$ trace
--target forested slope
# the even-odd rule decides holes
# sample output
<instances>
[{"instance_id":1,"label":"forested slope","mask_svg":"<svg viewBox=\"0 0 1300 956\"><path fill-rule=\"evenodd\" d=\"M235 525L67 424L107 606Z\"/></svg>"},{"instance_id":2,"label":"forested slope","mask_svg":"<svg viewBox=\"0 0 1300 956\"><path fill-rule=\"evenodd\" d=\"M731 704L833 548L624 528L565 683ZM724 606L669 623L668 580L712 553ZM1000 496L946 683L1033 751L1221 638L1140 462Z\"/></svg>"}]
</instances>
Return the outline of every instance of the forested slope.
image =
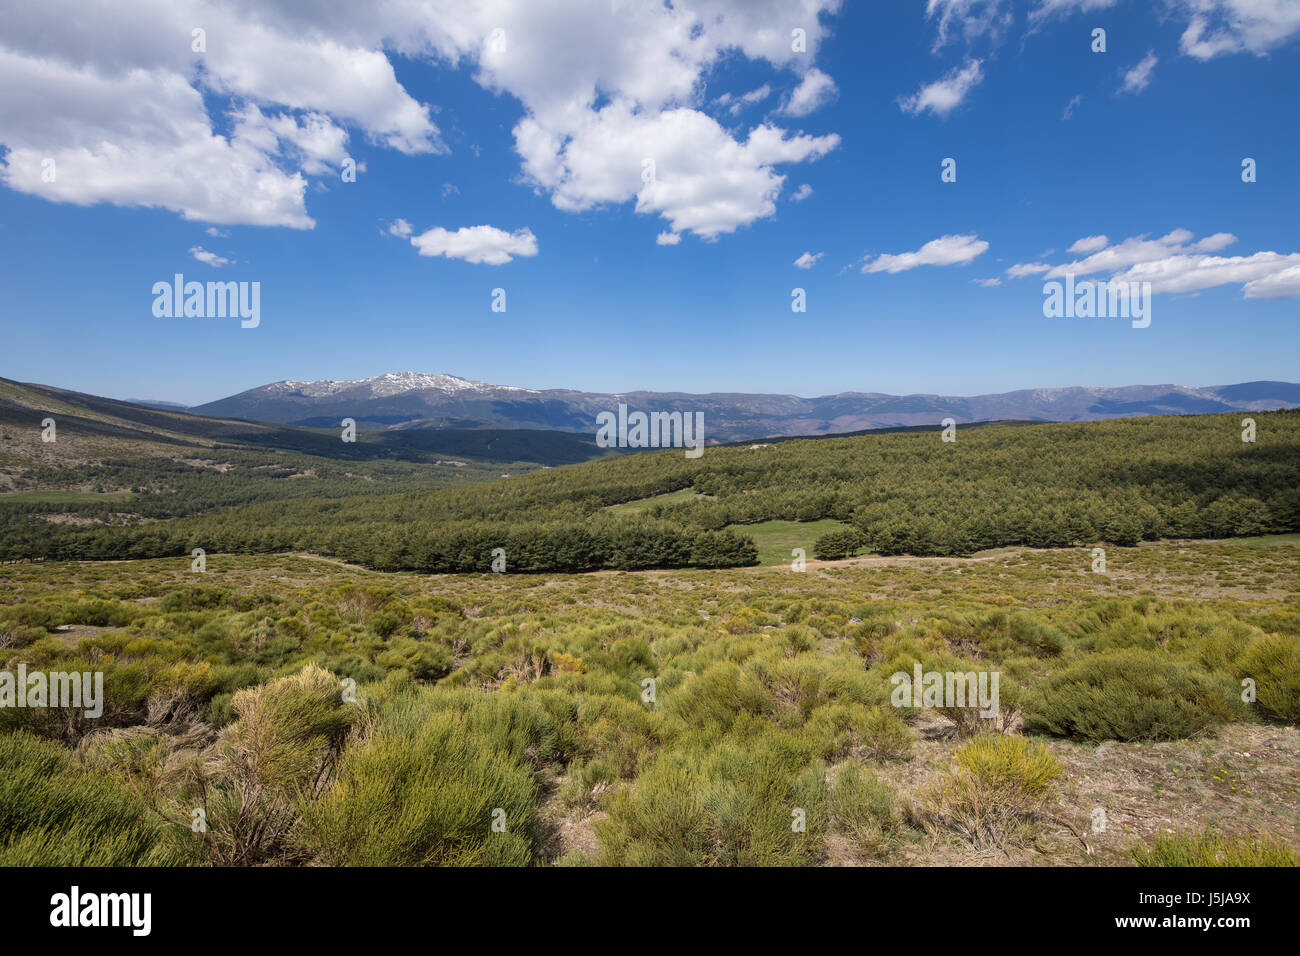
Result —
<instances>
[{"instance_id":1,"label":"forested slope","mask_svg":"<svg viewBox=\"0 0 1300 956\"><path fill-rule=\"evenodd\" d=\"M773 445L710 448L696 461L675 450L628 455L443 491L297 498L215 509L202 515L146 523L82 526L35 524L10 514L0 535L0 557L13 558L112 558L180 555L198 546L210 552L316 551L383 570L488 571L494 548L504 548L509 571L577 571L597 568L712 567L753 563L755 547L744 535L744 525L775 519L802 521L833 518L852 524L867 547L885 554L958 555L1007 544L1046 547L1103 542L1124 545L1161 537L1219 537L1300 530L1300 412L1255 413L1256 441L1243 442L1241 415L1167 416L1098 422L958 430L955 442L943 442L939 431L791 441ZM699 496L649 508L636 516L609 514L606 506L688 488Z\"/></svg>"}]
</instances>

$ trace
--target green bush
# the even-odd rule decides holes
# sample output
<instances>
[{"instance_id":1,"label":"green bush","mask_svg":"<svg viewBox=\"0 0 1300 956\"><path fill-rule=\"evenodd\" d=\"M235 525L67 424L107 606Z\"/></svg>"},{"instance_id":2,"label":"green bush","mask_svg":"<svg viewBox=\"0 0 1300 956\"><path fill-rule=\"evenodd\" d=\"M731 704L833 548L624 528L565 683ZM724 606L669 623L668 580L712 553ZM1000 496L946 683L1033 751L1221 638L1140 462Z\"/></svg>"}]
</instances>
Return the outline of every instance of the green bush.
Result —
<instances>
[{"instance_id":1,"label":"green bush","mask_svg":"<svg viewBox=\"0 0 1300 956\"><path fill-rule=\"evenodd\" d=\"M379 729L372 739L349 748L340 762L334 784L319 800L304 804L301 843L317 862L327 865L404 866L529 865L539 845L539 823L530 771L473 733L467 721L452 711L428 713L417 729Z\"/></svg>"},{"instance_id":2,"label":"green bush","mask_svg":"<svg viewBox=\"0 0 1300 956\"><path fill-rule=\"evenodd\" d=\"M742 743L728 741L714 748L665 752L640 774L633 788L623 787L605 800L608 817L593 824L601 847L601 862L607 865L659 866L741 865L746 866L808 865L819 861L823 852L827 824L825 771L820 763L806 765L801 755L793 754L776 739L767 736ZM795 830L796 811L802 811L805 830Z\"/></svg>"},{"instance_id":3,"label":"green bush","mask_svg":"<svg viewBox=\"0 0 1300 956\"><path fill-rule=\"evenodd\" d=\"M1130 848L1131 855L1140 866L1168 867L1291 867L1300 865L1300 856L1288 845L1279 841L1250 835L1227 834L1207 827L1202 831L1174 834L1156 834L1149 845L1135 843Z\"/></svg>"},{"instance_id":4,"label":"green bush","mask_svg":"<svg viewBox=\"0 0 1300 956\"><path fill-rule=\"evenodd\" d=\"M174 865L184 862L184 857L158 820L122 779L83 768L72 753L60 745L20 731L0 737L0 866L105 866Z\"/></svg>"},{"instance_id":5,"label":"green bush","mask_svg":"<svg viewBox=\"0 0 1300 956\"><path fill-rule=\"evenodd\" d=\"M1235 686L1229 678L1210 674L1191 663L1174 660L1160 652L1133 649L1079 658L1046 678L1025 697L1026 722L1031 729L1061 737L1098 741L1104 740L1185 739L1209 729L1219 721L1233 719L1241 710Z\"/></svg>"},{"instance_id":6,"label":"green bush","mask_svg":"<svg viewBox=\"0 0 1300 956\"><path fill-rule=\"evenodd\" d=\"M1275 719L1294 723L1300 719L1300 640L1293 636L1276 634L1263 638L1249 648L1239 663L1238 672L1242 678L1252 678L1256 683L1257 705L1266 715Z\"/></svg>"},{"instance_id":7,"label":"green bush","mask_svg":"<svg viewBox=\"0 0 1300 956\"><path fill-rule=\"evenodd\" d=\"M858 854L871 858L882 858L897 843L905 829L903 818L889 786L868 769L856 764L848 764L838 770L831 784L828 796L829 813L832 827L842 833L850 842Z\"/></svg>"},{"instance_id":8,"label":"green bush","mask_svg":"<svg viewBox=\"0 0 1300 956\"><path fill-rule=\"evenodd\" d=\"M899 759L910 755L913 738L912 731L896 709L878 706L869 709L858 725L864 752L875 760Z\"/></svg>"},{"instance_id":9,"label":"green bush","mask_svg":"<svg viewBox=\"0 0 1300 956\"><path fill-rule=\"evenodd\" d=\"M1035 833L1037 822L1046 809L1058 780L1063 776L1063 768L1042 744L1019 737L997 735L973 738L955 751L953 767L921 790L909 811L916 823L932 832L949 831L957 834L981 849L999 848L1028 841Z\"/></svg>"}]
</instances>

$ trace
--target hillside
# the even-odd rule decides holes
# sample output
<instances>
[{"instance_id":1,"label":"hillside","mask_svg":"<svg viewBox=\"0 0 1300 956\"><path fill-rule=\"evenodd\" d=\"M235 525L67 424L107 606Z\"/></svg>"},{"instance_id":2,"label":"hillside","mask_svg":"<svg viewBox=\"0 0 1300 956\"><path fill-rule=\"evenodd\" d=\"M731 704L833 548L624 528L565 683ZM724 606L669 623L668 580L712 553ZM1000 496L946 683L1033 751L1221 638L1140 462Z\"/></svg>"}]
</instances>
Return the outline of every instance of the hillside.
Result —
<instances>
[{"instance_id":1,"label":"hillside","mask_svg":"<svg viewBox=\"0 0 1300 956\"><path fill-rule=\"evenodd\" d=\"M341 418L318 422L314 428L270 424L159 407L160 402L145 406L38 384L20 383L0 378L0 424L12 428L10 452L43 451L44 457L95 456L123 450L136 455L168 455L166 447L180 443L207 447L219 442L354 461L381 460L431 462L438 456L465 456L495 463L526 463L549 466L581 462L609 453L596 447L593 437L529 429L485 428L449 428L434 430L367 431L359 421L356 443L340 442ZM78 436L77 444L33 449L31 439L39 437L40 420L53 414L61 434Z\"/></svg>"},{"instance_id":2,"label":"hillside","mask_svg":"<svg viewBox=\"0 0 1300 956\"><path fill-rule=\"evenodd\" d=\"M342 442L340 429L312 429L230 420L132 404L64 390L0 379L0 538L11 543L4 554L15 557L33 556L68 529L129 528L156 541L159 522L264 502L273 512L290 500L330 501L425 492L493 479L604 455L590 437L551 432L498 429L357 433L355 443ZM43 440L47 419L54 420L53 442Z\"/></svg>"},{"instance_id":3,"label":"hillside","mask_svg":"<svg viewBox=\"0 0 1300 956\"><path fill-rule=\"evenodd\" d=\"M383 570L488 571L494 548L505 549L510 571L568 571L745 565L760 558L748 529L766 522L790 522L819 530L800 541L799 528L777 527L782 545L835 557L867 550L883 554L961 555L1004 545L1044 547L1105 543L1124 545L1165 537L1220 537L1300 531L1300 412L1257 413L1257 440L1245 443L1239 415L1167 416L1084 423L958 429L954 443L943 442L938 429L709 448L697 461L676 450L625 455L437 492L404 487L356 489L357 481L339 483L347 491L299 495L282 501L250 500L238 508L192 510L165 522L53 527L12 519L0 536L0 554L8 559L143 557L183 554L198 546L212 552L314 551ZM694 491L627 513L608 507L690 489ZM838 537L822 542L826 519L841 523Z\"/></svg>"}]
</instances>

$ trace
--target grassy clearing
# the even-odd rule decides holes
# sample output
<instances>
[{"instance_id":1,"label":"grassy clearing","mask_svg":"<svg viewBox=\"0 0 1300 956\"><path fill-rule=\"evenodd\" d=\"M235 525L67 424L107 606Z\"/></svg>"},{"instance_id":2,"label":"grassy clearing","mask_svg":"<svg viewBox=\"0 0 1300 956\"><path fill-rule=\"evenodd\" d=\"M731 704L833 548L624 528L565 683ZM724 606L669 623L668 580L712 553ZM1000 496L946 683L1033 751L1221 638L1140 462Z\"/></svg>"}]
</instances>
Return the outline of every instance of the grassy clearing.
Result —
<instances>
[{"instance_id":1,"label":"grassy clearing","mask_svg":"<svg viewBox=\"0 0 1300 956\"><path fill-rule=\"evenodd\" d=\"M688 502L707 497L700 494L693 489L688 488L672 492L631 501L609 506L603 509L607 513L615 515L639 515L647 513L659 506L673 505Z\"/></svg>"},{"instance_id":2,"label":"grassy clearing","mask_svg":"<svg viewBox=\"0 0 1300 956\"><path fill-rule=\"evenodd\" d=\"M1251 546L1262 546L1266 547L1288 545L1300 545L1300 534L1278 534L1274 535L1254 536L1235 539L1236 543Z\"/></svg>"},{"instance_id":3,"label":"grassy clearing","mask_svg":"<svg viewBox=\"0 0 1300 956\"><path fill-rule=\"evenodd\" d=\"M728 526L733 530L751 537L757 546L760 564L764 566L790 565L792 560L792 549L803 548L809 561L814 559L814 544L821 535L831 531L851 529L846 523L831 518L807 522L774 520L753 524Z\"/></svg>"}]
</instances>

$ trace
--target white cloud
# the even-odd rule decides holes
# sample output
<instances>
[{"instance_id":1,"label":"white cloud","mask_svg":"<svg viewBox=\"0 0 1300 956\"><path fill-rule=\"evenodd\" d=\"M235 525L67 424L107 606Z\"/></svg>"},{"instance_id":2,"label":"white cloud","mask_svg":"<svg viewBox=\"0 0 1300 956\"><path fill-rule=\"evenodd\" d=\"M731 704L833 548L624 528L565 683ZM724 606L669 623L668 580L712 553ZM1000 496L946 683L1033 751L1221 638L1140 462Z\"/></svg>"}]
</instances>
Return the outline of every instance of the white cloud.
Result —
<instances>
[{"instance_id":1,"label":"white cloud","mask_svg":"<svg viewBox=\"0 0 1300 956\"><path fill-rule=\"evenodd\" d=\"M924 86L916 93L899 101L900 107L906 112L918 114L928 109L942 118L962 103L966 96L983 78L981 60L975 59L967 62L963 67L955 68L939 80Z\"/></svg>"},{"instance_id":2,"label":"white cloud","mask_svg":"<svg viewBox=\"0 0 1300 956\"><path fill-rule=\"evenodd\" d=\"M161 207L207 223L312 227L305 203L307 179L336 170L352 130L374 144L412 155L446 152L431 106L417 101L398 81L390 58L399 55L447 69L466 69L483 88L515 98L522 114L513 131L525 182L547 193L561 210L635 201L638 212L662 216L673 228L712 238L771 215L784 178L777 166L814 160L839 143L838 137L794 136L768 125L732 135L695 109L704 79L723 58L739 57L774 71L797 68L808 78L827 30L820 16L837 10L841 0L679 0L670 4L611 3L607 0L386 0L377 4L312 4L294 0L119 0L111 5L59 0L29 5L0 0L7 7L0 51L0 87L24 93L0 98L0 144L8 149L0 180L12 188L60 202ZM658 189L642 190L641 159L660 155ZM206 30L206 53L191 52L190 31L198 24ZM790 24L806 30L806 53L791 51ZM56 159L57 182L42 183L40 160ZM691 157L678 136L703 135ZM770 96L770 83L745 96ZM497 27L504 31L501 48L491 40Z\"/></svg>"},{"instance_id":3,"label":"white cloud","mask_svg":"<svg viewBox=\"0 0 1300 956\"><path fill-rule=\"evenodd\" d=\"M798 188L790 197L790 202L799 202L813 195L814 189L806 183L799 186Z\"/></svg>"},{"instance_id":4,"label":"white cloud","mask_svg":"<svg viewBox=\"0 0 1300 956\"><path fill-rule=\"evenodd\" d=\"M1061 118L1063 121L1071 118L1076 107L1082 102L1084 98L1082 94L1078 94L1071 98L1064 110Z\"/></svg>"},{"instance_id":5,"label":"white cloud","mask_svg":"<svg viewBox=\"0 0 1300 956\"><path fill-rule=\"evenodd\" d=\"M968 263L988 249L989 243L972 235L947 235L929 242L916 251L898 254L882 254L874 260L864 263L861 269L863 273L887 272L893 274L925 265L945 266Z\"/></svg>"},{"instance_id":6,"label":"white cloud","mask_svg":"<svg viewBox=\"0 0 1300 956\"><path fill-rule=\"evenodd\" d=\"M1277 271L1263 277L1246 282L1244 289L1244 298L1266 300L1271 299L1300 298L1300 263Z\"/></svg>"},{"instance_id":7,"label":"white cloud","mask_svg":"<svg viewBox=\"0 0 1300 956\"><path fill-rule=\"evenodd\" d=\"M408 221L402 218L398 218L388 225L388 234L401 238L409 238L413 232L413 228Z\"/></svg>"},{"instance_id":8,"label":"white cloud","mask_svg":"<svg viewBox=\"0 0 1300 956\"><path fill-rule=\"evenodd\" d=\"M232 260L221 256L206 250L200 246L194 246L189 249L190 254L197 260L214 268L218 268L230 264Z\"/></svg>"},{"instance_id":9,"label":"white cloud","mask_svg":"<svg viewBox=\"0 0 1300 956\"><path fill-rule=\"evenodd\" d=\"M232 139L251 144L266 156L291 155L302 170L309 175L322 175L340 168L348 157L346 152L347 134L326 116L315 112L307 114L300 120L289 114L264 115L257 106L249 104L241 111L236 113Z\"/></svg>"},{"instance_id":10,"label":"white cloud","mask_svg":"<svg viewBox=\"0 0 1300 956\"><path fill-rule=\"evenodd\" d=\"M1157 239L1139 236L1097 249L1082 259L1051 266L1040 263L1014 266L1007 270L1009 275L1027 275L1041 272L1049 279L1107 274L1112 282L1151 282L1153 293L1188 293L1223 285L1241 284L1246 299L1275 299L1300 297L1300 253L1282 254L1270 251L1262 251L1243 256L1224 257L1208 255L1238 241L1231 233L1216 233L1195 242L1193 232L1177 229ZM1073 252L1086 251L1076 247L1104 237L1093 237L1071 246Z\"/></svg>"},{"instance_id":11,"label":"white cloud","mask_svg":"<svg viewBox=\"0 0 1300 956\"><path fill-rule=\"evenodd\" d=\"M1153 51L1148 51L1147 55L1135 66L1125 72L1122 85L1119 92L1130 92L1135 93L1143 91L1149 85L1152 73L1158 62L1158 58Z\"/></svg>"},{"instance_id":12,"label":"white cloud","mask_svg":"<svg viewBox=\"0 0 1300 956\"><path fill-rule=\"evenodd\" d=\"M1051 270L1051 266L1046 263L1037 262L1033 263L1017 264L1010 267L1006 270L1006 274L1012 278L1019 278L1031 275L1045 273Z\"/></svg>"},{"instance_id":13,"label":"white cloud","mask_svg":"<svg viewBox=\"0 0 1300 956\"><path fill-rule=\"evenodd\" d=\"M1300 5L1290 0L1170 0L1171 5L1190 18L1189 24L1181 36L1180 49L1184 53L1202 61L1222 55L1246 52L1263 56L1296 38L1300 33Z\"/></svg>"},{"instance_id":14,"label":"white cloud","mask_svg":"<svg viewBox=\"0 0 1300 956\"><path fill-rule=\"evenodd\" d=\"M9 149L0 177L8 187L59 202L162 207L189 219L216 223L312 227L304 202L307 175L321 174L337 161L345 135L337 120L362 129L375 142L413 154L443 148L428 111L399 85L378 41L329 18L312 25L293 22L293 11L199 0L125 0L111 4L88 4L74 0L47 0L4 10L6 28L0 46L0 88L23 90L23 96L0 97L0 143ZM220 133L221 117L210 115L204 97L260 104L237 112L230 135ZM44 183L36 172L45 156L56 160L56 182ZM207 52L191 51L191 30L200 23L206 31Z\"/></svg>"},{"instance_id":15,"label":"white cloud","mask_svg":"<svg viewBox=\"0 0 1300 956\"><path fill-rule=\"evenodd\" d=\"M1217 251L1237 241L1237 237L1230 233L1221 232L1202 239L1192 245L1192 250L1199 252L1210 252Z\"/></svg>"},{"instance_id":16,"label":"white cloud","mask_svg":"<svg viewBox=\"0 0 1300 956\"><path fill-rule=\"evenodd\" d=\"M1095 11L1109 8L1115 4L1117 0L1038 0L1037 5L1030 10L1028 17L1029 22L1032 27L1047 19L1055 17L1063 18L1078 13Z\"/></svg>"},{"instance_id":17,"label":"white cloud","mask_svg":"<svg viewBox=\"0 0 1300 956\"><path fill-rule=\"evenodd\" d=\"M637 213L661 215L674 232L690 231L710 240L774 214L774 203L784 179L775 166L815 160L839 144L839 136L807 137L767 125L733 135L694 107L705 75L725 57L742 56L780 69L812 63L825 32L819 14L838 9L839 0L681 0L672 4L624 3L612 5L606 0L577 0L554 7L518 0L467 6L460 33L481 37L500 22L507 23L508 53L478 57L480 84L515 95L526 112L513 131L525 181L548 194L556 207L569 212L634 200ZM797 54L791 50L789 23L807 30L807 53ZM648 184L642 178L646 158L655 162L656 179Z\"/></svg>"},{"instance_id":18,"label":"white cloud","mask_svg":"<svg viewBox=\"0 0 1300 956\"><path fill-rule=\"evenodd\" d=\"M983 287L996 287L1002 285L1002 280L997 277L990 277L992 278L973 279L972 282Z\"/></svg>"},{"instance_id":19,"label":"white cloud","mask_svg":"<svg viewBox=\"0 0 1300 956\"><path fill-rule=\"evenodd\" d=\"M824 256L823 252L813 254L807 251L797 258L793 263L796 268L806 270L811 269L816 262Z\"/></svg>"},{"instance_id":20,"label":"white cloud","mask_svg":"<svg viewBox=\"0 0 1300 956\"><path fill-rule=\"evenodd\" d=\"M674 246L680 243L681 239L680 234L666 231L659 233L656 237L656 244L663 246Z\"/></svg>"},{"instance_id":21,"label":"white cloud","mask_svg":"<svg viewBox=\"0 0 1300 956\"><path fill-rule=\"evenodd\" d=\"M995 46L1000 40L1014 18L1008 0L927 0L926 13L927 17L938 20L937 35L932 51L937 52L958 34L968 43L987 36Z\"/></svg>"},{"instance_id":22,"label":"white cloud","mask_svg":"<svg viewBox=\"0 0 1300 956\"><path fill-rule=\"evenodd\" d=\"M224 238L229 237L230 233L229 230L223 230L216 227L209 227L204 231L210 236L216 238Z\"/></svg>"},{"instance_id":23,"label":"white cloud","mask_svg":"<svg viewBox=\"0 0 1300 956\"><path fill-rule=\"evenodd\" d=\"M831 77L813 66L806 74L782 105L781 112L787 116L801 117L809 114L832 100L838 91L836 85Z\"/></svg>"},{"instance_id":24,"label":"white cloud","mask_svg":"<svg viewBox=\"0 0 1300 956\"><path fill-rule=\"evenodd\" d=\"M1072 253L1085 254L1095 252L1106 247L1109 243L1108 237L1104 235L1097 235L1079 239L1069 247L1068 251Z\"/></svg>"},{"instance_id":25,"label":"white cloud","mask_svg":"<svg viewBox=\"0 0 1300 956\"><path fill-rule=\"evenodd\" d=\"M773 168L778 164L816 159L839 145L839 136L791 135L769 124L754 128L743 143L733 139L714 119L699 111L683 108L648 114L634 110L632 103L620 99L591 114L566 142L558 145L535 120L526 119L515 129L528 176L551 193L553 205L564 211L582 211L603 203L619 203L634 199L636 212L660 214L675 232L689 231L709 240L775 213L775 201L786 178Z\"/></svg>"},{"instance_id":26,"label":"white cloud","mask_svg":"<svg viewBox=\"0 0 1300 956\"><path fill-rule=\"evenodd\" d=\"M771 93L771 85L765 82L763 85L739 96L734 96L730 93L724 93L713 101L716 106L729 106L730 115L736 116L746 107L766 99Z\"/></svg>"},{"instance_id":27,"label":"white cloud","mask_svg":"<svg viewBox=\"0 0 1300 956\"><path fill-rule=\"evenodd\" d=\"M527 227L511 233L487 225L463 227L454 232L437 227L410 238L411 244L416 247L421 256L444 256L450 259L461 259L470 263L500 265L510 262L515 256L532 257L538 253L537 239Z\"/></svg>"}]
</instances>

